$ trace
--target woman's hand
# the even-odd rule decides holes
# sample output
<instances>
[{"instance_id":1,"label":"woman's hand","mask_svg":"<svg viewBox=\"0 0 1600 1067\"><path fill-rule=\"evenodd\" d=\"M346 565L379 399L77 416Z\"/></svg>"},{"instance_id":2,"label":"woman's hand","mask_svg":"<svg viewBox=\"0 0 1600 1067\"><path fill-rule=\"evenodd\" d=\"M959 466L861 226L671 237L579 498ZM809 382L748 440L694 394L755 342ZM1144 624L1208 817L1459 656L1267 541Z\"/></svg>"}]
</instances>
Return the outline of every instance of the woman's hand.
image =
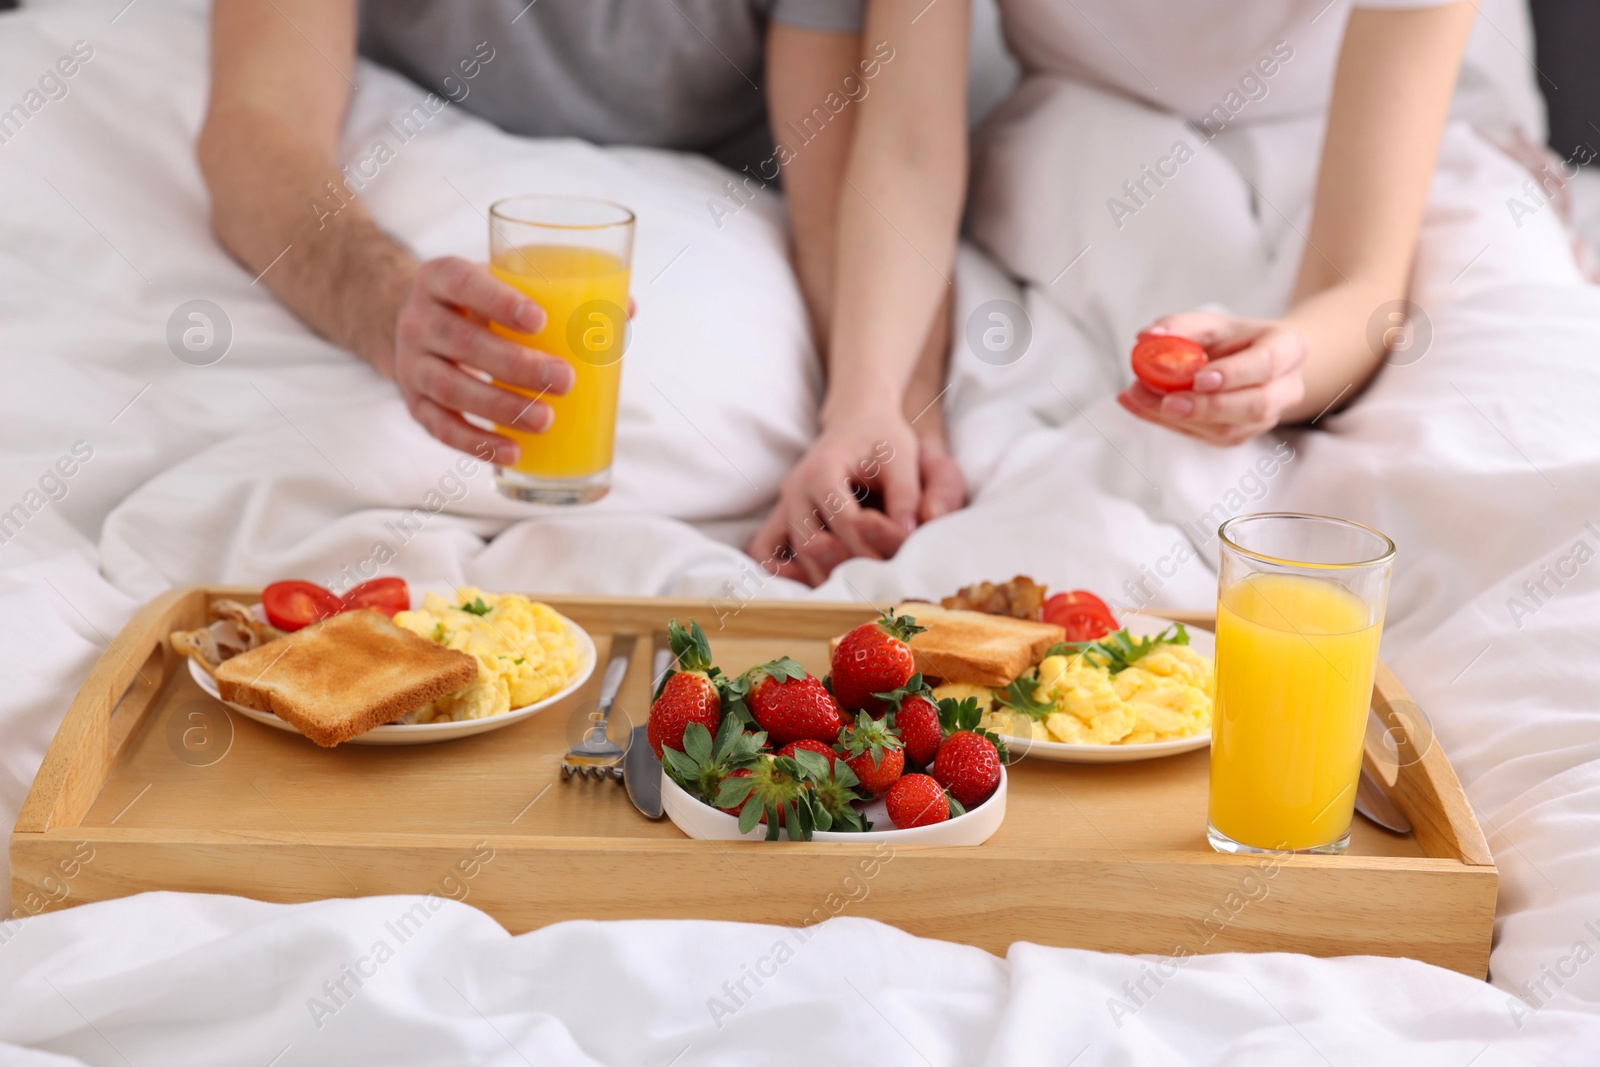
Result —
<instances>
[{"instance_id":1,"label":"woman's hand","mask_svg":"<svg viewBox=\"0 0 1600 1067\"><path fill-rule=\"evenodd\" d=\"M1205 347L1210 362L1196 374L1191 390L1162 395L1137 382L1117 396L1120 404L1137 417L1218 446L1238 445L1276 427L1306 396L1302 370L1308 351L1307 339L1298 329L1274 320L1250 319L1209 312L1193 312L1162 317L1143 332L1183 336Z\"/></svg>"},{"instance_id":2,"label":"woman's hand","mask_svg":"<svg viewBox=\"0 0 1600 1067\"><path fill-rule=\"evenodd\" d=\"M746 548L768 573L819 585L838 564L854 557L891 558L918 524L963 506L966 488L958 467L950 457L937 423L919 432L897 406L864 407L825 418L825 426L809 450L782 482L777 505ZM866 504L871 497L882 503L882 510Z\"/></svg>"},{"instance_id":3,"label":"woman's hand","mask_svg":"<svg viewBox=\"0 0 1600 1067\"><path fill-rule=\"evenodd\" d=\"M576 376L566 360L522 346L487 329L491 321L517 332L531 335L545 326L546 314L533 300L491 274L486 267L454 256L425 261L417 271L396 322L393 374L413 418L443 444L479 456L493 455L493 462L504 466L515 462L520 451L513 440L471 424L463 416L470 413L500 425L535 433L548 429L555 415L548 405L482 380L479 372L537 395L562 395L571 389Z\"/></svg>"}]
</instances>

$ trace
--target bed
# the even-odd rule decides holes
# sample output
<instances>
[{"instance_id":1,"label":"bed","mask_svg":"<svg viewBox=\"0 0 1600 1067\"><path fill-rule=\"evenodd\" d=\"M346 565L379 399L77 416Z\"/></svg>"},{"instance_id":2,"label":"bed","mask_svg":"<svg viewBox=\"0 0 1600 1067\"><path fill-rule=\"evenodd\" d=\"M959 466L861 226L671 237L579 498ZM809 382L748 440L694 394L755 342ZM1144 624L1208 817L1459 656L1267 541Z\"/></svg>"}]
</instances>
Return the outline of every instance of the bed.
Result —
<instances>
[{"instance_id":1,"label":"bed","mask_svg":"<svg viewBox=\"0 0 1600 1067\"><path fill-rule=\"evenodd\" d=\"M790 931L722 923L568 923L514 938L469 904L447 902L376 975L352 986L346 975L410 898L363 898L287 907L228 897L156 894L38 914L14 900L0 929L0 1062L8 1064L619 1063L1235 1063L1580 1064L1600 1054L1600 621L1599 290L1555 280L1496 285L1494 271L1431 303L1433 339L1424 357L1387 366L1357 405L1300 430L1221 452L1158 433L1116 408L1117 362L1093 358L1094 329L964 247L957 275L958 325L992 300L1028 309L1030 352L1002 367L957 347L947 403L959 458L978 492L971 508L920 529L891 563L848 562L818 591L767 576L738 550L809 436L820 382L783 248L781 202L766 193L717 226L724 174L708 162L670 153L517 140L447 107L363 191L379 220L425 254L480 253L488 201L511 190L598 191L636 207L640 219L616 492L582 513L533 512L498 498L485 468L452 480L456 457L414 427L389 384L305 330L213 242L190 145L204 106L205 5L108 2L50 5L0 19L0 91L19 99L81 41L76 74L0 132L0 662L0 825L9 829L72 691L135 606L176 583L364 576L383 547L414 585L686 596L895 600L1024 572L1054 586L1098 588L1139 607L1205 609L1214 599L1214 521L1245 509L1321 510L1372 522L1401 544L1383 652L1430 718L1465 786L1500 867L1500 902L1488 984L1407 960L1248 954L1196 958L1128 1013L1109 1010L1148 971L1148 960L1016 943L1004 959L845 915L822 926L751 996L731 988ZM394 75L363 65L345 145L357 159L420 91ZM1547 257L1553 210L1490 256ZM182 343L196 305L218 331L197 348ZM1202 550L1184 566L1157 566L1182 542ZM1104 303L1109 331L1138 310Z\"/></svg>"}]
</instances>

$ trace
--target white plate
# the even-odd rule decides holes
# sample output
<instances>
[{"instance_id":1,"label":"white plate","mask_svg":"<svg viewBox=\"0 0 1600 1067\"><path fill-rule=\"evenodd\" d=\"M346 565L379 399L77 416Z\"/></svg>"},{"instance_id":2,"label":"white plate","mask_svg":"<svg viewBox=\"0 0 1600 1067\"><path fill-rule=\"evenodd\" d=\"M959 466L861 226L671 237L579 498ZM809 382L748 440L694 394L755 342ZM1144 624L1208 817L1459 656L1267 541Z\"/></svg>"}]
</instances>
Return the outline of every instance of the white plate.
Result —
<instances>
[{"instance_id":1,"label":"white plate","mask_svg":"<svg viewBox=\"0 0 1600 1067\"><path fill-rule=\"evenodd\" d=\"M573 621L561 616L577 641L581 664L571 682L560 691L538 702L485 718L460 721L419 724L390 724L377 727L342 743L358 745L415 745L453 740L500 729L532 716L572 694L588 680L596 665L596 648L589 634ZM284 731L300 734L295 727L272 713L251 709L229 701L221 701L229 708L253 720ZM199 686L212 697L221 700L216 681L191 657L186 657L191 675Z\"/></svg>"},{"instance_id":2,"label":"white plate","mask_svg":"<svg viewBox=\"0 0 1600 1067\"><path fill-rule=\"evenodd\" d=\"M1157 758L1195 751L1210 746L1210 731L1174 740L1141 744L1087 744L1032 740L1005 736L1014 763L1027 758L1057 762L1094 763L1119 763ZM1152 636L1172 625L1174 621L1156 616L1130 614L1122 618L1123 626L1135 637ZM1212 632L1186 625L1191 647L1198 653L1215 660L1215 638Z\"/></svg>"},{"instance_id":3,"label":"white plate","mask_svg":"<svg viewBox=\"0 0 1600 1067\"><path fill-rule=\"evenodd\" d=\"M819 842L891 842L903 844L974 845L983 843L997 831L1004 818L1007 788L1006 769L1002 767L1000 782L995 793L977 807L957 817L940 823L906 829L895 829L888 816L885 803L881 798L869 803L863 811L875 829L864 832L821 831L813 834L813 840ZM764 840L767 827L759 825L747 834L739 833L737 818L704 803L686 791L663 771L662 778L662 799L665 813L688 837L706 840ZM779 841L788 841L785 830L780 828Z\"/></svg>"}]
</instances>

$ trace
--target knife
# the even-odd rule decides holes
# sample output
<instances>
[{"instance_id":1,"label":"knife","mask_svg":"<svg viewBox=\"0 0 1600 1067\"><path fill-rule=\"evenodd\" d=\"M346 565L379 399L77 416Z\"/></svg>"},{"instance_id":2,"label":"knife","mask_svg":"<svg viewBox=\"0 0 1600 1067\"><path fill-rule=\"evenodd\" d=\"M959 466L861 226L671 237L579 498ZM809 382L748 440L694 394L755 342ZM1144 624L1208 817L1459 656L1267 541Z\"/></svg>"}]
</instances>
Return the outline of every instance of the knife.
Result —
<instances>
[{"instance_id":1,"label":"knife","mask_svg":"<svg viewBox=\"0 0 1600 1067\"><path fill-rule=\"evenodd\" d=\"M1412 829L1411 824L1388 794L1376 769L1379 763L1374 753L1388 751L1385 726L1374 710L1369 708L1361 770L1358 780L1355 801L1355 810L1379 827L1401 834L1409 833Z\"/></svg>"},{"instance_id":2,"label":"knife","mask_svg":"<svg viewBox=\"0 0 1600 1067\"><path fill-rule=\"evenodd\" d=\"M1409 833L1413 827L1367 768L1363 766L1358 782L1355 803L1355 809L1370 821L1382 828L1399 834Z\"/></svg>"},{"instance_id":3,"label":"knife","mask_svg":"<svg viewBox=\"0 0 1600 1067\"><path fill-rule=\"evenodd\" d=\"M661 788L662 769L648 740L646 725L638 725L630 733L630 740L623 762L623 779L630 799L638 810L648 818L657 820L663 816ZM653 659L652 676L652 690L671 666L673 655L667 647L658 647Z\"/></svg>"}]
</instances>

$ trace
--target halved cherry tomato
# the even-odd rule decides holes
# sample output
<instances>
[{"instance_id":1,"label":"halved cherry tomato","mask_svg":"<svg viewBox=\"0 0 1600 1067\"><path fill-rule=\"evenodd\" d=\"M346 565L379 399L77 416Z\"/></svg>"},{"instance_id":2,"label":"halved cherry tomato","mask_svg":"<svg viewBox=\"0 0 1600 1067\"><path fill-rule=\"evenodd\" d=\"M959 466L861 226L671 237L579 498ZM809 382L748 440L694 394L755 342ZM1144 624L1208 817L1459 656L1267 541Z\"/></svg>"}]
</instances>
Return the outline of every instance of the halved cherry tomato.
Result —
<instances>
[{"instance_id":1,"label":"halved cherry tomato","mask_svg":"<svg viewBox=\"0 0 1600 1067\"><path fill-rule=\"evenodd\" d=\"M346 610L345 602L324 587L306 581L290 580L271 583L262 592L262 604L269 622L280 630L294 631Z\"/></svg>"},{"instance_id":2,"label":"halved cherry tomato","mask_svg":"<svg viewBox=\"0 0 1600 1067\"><path fill-rule=\"evenodd\" d=\"M1108 606L1095 595L1086 591L1079 590L1052 595L1044 603L1041 610L1042 621L1062 626L1066 631L1066 640L1070 642L1094 641L1118 629L1118 623Z\"/></svg>"},{"instance_id":3,"label":"halved cherry tomato","mask_svg":"<svg viewBox=\"0 0 1600 1067\"><path fill-rule=\"evenodd\" d=\"M1132 351L1131 359L1133 371L1141 382L1153 391L1163 394L1191 389L1195 376L1209 361L1206 350L1196 342L1179 336L1163 334L1140 334Z\"/></svg>"},{"instance_id":4,"label":"halved cherry tomato","mask_svg":"<svg viewBox=\"0 0 1600 1067\"><path fill-rule=\"evenodd\" d=\"M403 579L396 577L380 577L362 583L350 589L343 597L344 610L371 608L391 618L396 612L410 609L410 596L408 587Z\"/></svg>"}]
</instances>

